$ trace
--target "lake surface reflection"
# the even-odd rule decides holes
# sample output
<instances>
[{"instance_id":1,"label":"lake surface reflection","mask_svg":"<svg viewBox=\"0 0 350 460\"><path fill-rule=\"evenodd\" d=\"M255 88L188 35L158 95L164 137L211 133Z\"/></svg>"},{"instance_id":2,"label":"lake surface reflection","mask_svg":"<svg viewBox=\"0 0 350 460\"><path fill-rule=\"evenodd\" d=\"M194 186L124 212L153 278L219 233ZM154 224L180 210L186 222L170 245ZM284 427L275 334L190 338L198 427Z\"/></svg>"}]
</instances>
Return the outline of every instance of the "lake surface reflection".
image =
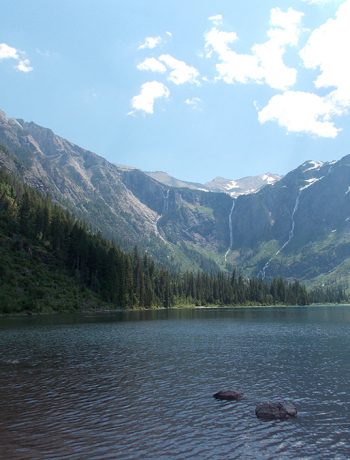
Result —
<instances>
[{"instance_id":1,"label":"lake surface reflection","mask_svg":"<svg viewBox=\"0 0 350 460\"><path fill-rule=\"evenodd\" d=\"M350 458L350 307L345 307L275 308L180 310L103 315L0 319L0 459L62 459L191 459L346 458ZM262 422L255 418L255 403L281 398L293 401L299 410L298 419L286 422ZM215 400L211 395L221 389L242 390L245 394L245 400L231 403Z\"/></svg>"}]
</instances>

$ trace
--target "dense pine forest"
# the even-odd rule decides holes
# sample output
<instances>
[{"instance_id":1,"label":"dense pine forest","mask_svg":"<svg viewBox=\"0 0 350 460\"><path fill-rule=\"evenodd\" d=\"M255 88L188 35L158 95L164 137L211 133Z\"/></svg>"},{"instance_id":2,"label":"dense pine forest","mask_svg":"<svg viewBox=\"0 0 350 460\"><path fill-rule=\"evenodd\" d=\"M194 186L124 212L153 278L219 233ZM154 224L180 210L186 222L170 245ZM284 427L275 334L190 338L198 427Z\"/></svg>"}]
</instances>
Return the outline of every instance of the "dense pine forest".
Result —
<instances>
[{"instance_id":1,"label":"dense pine forest","mask_svg":"<svg viewBox=\"0 0 350 460\"><path fill-rule=\"evenodd\" d=\"M82 222L78 220L61 207L55 204L46 196L25 185L17 178L1 170L0 175L0 313L69 311L99 308L142 308L196 305L268 305L279 304L304 305L314 301L325 302L340 302L345 300L344 292L337 288L325 290L321 288L309 293L298 281L289 282L280 278L268 282L255 278L249 280L234 270L231 274L220 272L211 273L197 272L173 273L157 264L146 254L140 254L136 248L130 253L126 253L114 244L95 234Z\"/></svg>"}]
</instances>

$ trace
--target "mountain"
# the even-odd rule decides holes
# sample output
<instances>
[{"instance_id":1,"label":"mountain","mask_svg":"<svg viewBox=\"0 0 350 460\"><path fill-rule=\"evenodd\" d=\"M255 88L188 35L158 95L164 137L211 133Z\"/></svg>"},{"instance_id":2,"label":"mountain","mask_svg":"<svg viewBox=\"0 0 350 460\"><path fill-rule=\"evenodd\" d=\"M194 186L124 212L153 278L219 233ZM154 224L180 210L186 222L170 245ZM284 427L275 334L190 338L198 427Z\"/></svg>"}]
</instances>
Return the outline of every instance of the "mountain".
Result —
<instances>
[{"instance_id":1,"label":"mountain","mask_svg":"<svg viewBox=\"0 0 350 460\"><path fill-rule=\"evenodd\" d=\"M161 183L169 187L184 188L195 190L201 190L206 191L210 190L204 185L199 183L189 182L174 178L167 173L162 171L155 171L153 172L144 172L149 176Z\"/></svg>"},{"instance_id":2,"label":"mountain","mask_svg":"<svg viewBox=\"0 0 350 460\"><path fill-rule=\"evenodd\" d=\"M0 169L0 313L41 312L88 310L122 308L144 308L192 305L228 305L275 304L304 305L320 298L335 301L345 300L344 292L339 289L323 289L307 291L298 281L289 282L280 278L267 282L252 278L248 280L236 273L171 273L158 265L146 253L141 254L136 250L126 253L97 234L93 234L86 225L52 202L48 197L28 186L11 174Z\"/></svg>"},{"instance_id":3,"label":"mountain","mask_svg":"<svg viewBox=\"0 0 350 460\"><path fill-rule=\"evenodd\" d=\"M350 154L338 161L324 163L312 161L306 162L272 186L263 189L255 195L248 195L238 199L232 216L232 249L230 257L248 273L271 277L277 274L288 277L295 277L316 282L349 280L350 256Z\"/></svg>"},{"instance_id":4,"label":"mountain","mask_svg":"<svg viewBox=\"0 0 350 460\"><path fill-rule=\"evenodd\" d=\"M114 165L94 153L87 151L56 135L50 130L19 119L11 119L0 113L0 144L6 148L0 150L0 166L20 176L28 184L49 195L56 201L90 224L92 228L129 250L136 244L164 264L175 269L200 269L211 272L221 268L228 269L235 265L248 274L269 278L280 275L306 281L311 284L348 283L350 270L350 155L338 161L325 163L308 161L278 180L261 188L254 193L247 193L234 198L227 193L199 190L195 188L173 186L163 183L136 169ZM244 185L247 191L254 188L247 179ZM265 183L275 179L266 175Z\"/></svg>"},{"instance_id":5,"label":"mountain","mask_svg":"<svg viewBox=\"0 0 350 460\"><path fill-rule=\"evenodd\" d=\"M175 178L164 172L157 171L155 172L146 172L146 174L165 185L178 188L188 188L194 190L198 190L207 191L228 193L231 197L236 198L241 195L255 193L265 186L274 184L283 177L275 174L268 173L256 176L250 176L234 180L218 177L204 184L183 181Z\"/></svg>"},{"instance_id":6,"label":"mountain","mask_svg":"<svg viewBox=\"0 0 350 460\"><path fill-rule=\"evenodd\" d=\"M268 185L272 185L281 179L282 176L275 174L267 173L262 175L254 176L250 176L234 180L226 179L221 177L217 177L211 181L206 183L205 186L208 190L218 192L224 192L230 194L231 197L237 198L238 196L250 194L255 193L265 186Z\"/></svg>"},{"instance_id":7,"label":"mountain","mask_svg":"<svg viewBox=\"0 0 350 460\"><path fill-rule=\"evenodd\" d=\"M216 270L224 263L220 255L229 243L229 234L227 220L231 205L231 199L227 195L173 188L164 185L138 170L114 165L94 153L79 147L55 134L51 130L20 119L8 118L5 113L0 112L0 144L7 148L11 155L2 149L0 153L0 165L8 170L17 174L29 185L48 194L56 201L90 224L94 230L100 231L104 236L116 242L124 248L130 249L137 244L141 249L146 250L162 262L174 268Z\"/></svg>"}]
</instances>

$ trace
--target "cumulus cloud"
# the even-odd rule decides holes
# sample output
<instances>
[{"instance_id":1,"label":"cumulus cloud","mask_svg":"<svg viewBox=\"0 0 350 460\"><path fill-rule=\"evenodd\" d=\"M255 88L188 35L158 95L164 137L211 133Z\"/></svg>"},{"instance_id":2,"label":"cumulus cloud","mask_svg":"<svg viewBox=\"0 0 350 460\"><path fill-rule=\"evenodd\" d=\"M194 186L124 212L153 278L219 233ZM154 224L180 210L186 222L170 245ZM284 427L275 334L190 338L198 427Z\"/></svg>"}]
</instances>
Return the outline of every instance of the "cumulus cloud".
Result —
<instances>
[{"instance_id":1,"label":"cumulus cloud","mask_svg":"<svg viewBox=\"0 0 350 460\"><path fill-rule=\"evenodd\" d=\"M316 69L320 72L314 83L316 88L333 88L332 96L337 103L344 107L350 106L350 72L349 49L348 43L350 42L350 0L346 0L339 8L334 19L330 19L312 32L305 46L300 53L304 66L308 69Z\"/></svg>"},{"instance_id":2,"label":"cumulus cloud","mask_svg":"<svg viewBox=\"0 0 350 460\"><path fill-rule=\"evenodd\" d=\"M132 110L129 115L133 114L138 111L143 112L147 114L154 114L154 106L156 99L167 98L170 96L170 92L168 88L162 83L157 81L151 81L143 84L139 94L133 97L131 102Z\"/></svg>"},{"instance_id":3,"label":"cumulus cloud","mask_svg":"<svg viewBox=\"0 0 350 460\"><path fill-rule=\"evenodd\" d=\"M31 66L29 59L26 58L24 53L4 43L0 43L0 61L7 59L12 59L16 61L16 69L21 72L26 73L32 71L33 69Z\"/></svg>"},{"instance_id":4,"label":"cumulus cloud","mask_svg":"<svg viewBox=\"0 0 350 460\"><path fill-rule=\"evenodd\" d=\"M282 94L279 94L272 97L267 105L258 114L259 122L263 124L269 121L275 121L289 132L313 134L320 137L335 138L339 131L331 120L333 116L340 114L334 106L332 99L329 97L322 97L312 93L299 91L287 91Z\"/></svg>"},{"instance_id":5,"label":"cumulus cloud","mask_svg":"<svg viewBox=\"0 0 350 460\"><path fill-rule=\"evenodd\" d=\"M161 73L165 73L167 70L166 66L160 62L160 61L155 58L146 58L146 59L137 65L137 69L141 71L148 71Z\"/></svg>"},{"instance_id":6,"label":"cumulus cloud","mask_svg":"<svg viewBox=\"0 0 350 460\"><path fill-rule=\"evenodd\" d=\"M199 84L198 78L200 74L198 70L194 67L187 64L183 61L179 60L168 54L164 54L159 57L159 61L165 64L170 70L170 72L168 76L168 80L177 85L181 85L187 83L195 84Z\"/></svg>"},{"instance_id":7,"label":"cumulus cloud","mask_svg":"<svg viewBox=\"0 0 350 460\"><path fill-rule=\"evenodd\" d=\"M260 84L265 83L272 88L285 90L290 87L296 82L297 74L296 69L288 67L284 62L284 56L288 47L297 45L301 31L301 21L304 14L291 8L284 12L279 8L272 8L270 16L270 28L267 34L268 40L261 44L255 44L249 54L237 53L232 46L239 40L236 32L226 32L219 29L218 24L205 34L205 43L206 57L211 58L216 54L220 62L216 63L217 79L229 84L254 82Z\"/></svg>"},{"instance_id":8,"label":"cumulus cloud","mask_svg":"<svg viewBox=\"0 0 350 460\"><path fill-rule=\"evenodd\" d=\"M265 108L258 112L259 122L275 121L289 132L299 132L312 134L322 137L335 138L341 130L335 126L335 118L347 113L350 107L350 64L348 58L348 44L350 40L350 0L347 0L339 7L335 17L328 20L311 33L305 46L299 53L305 68L318 71L318 75L314 81L315 91L322 89L323 95L310 92L294 91L288 91L281 95L274 95ZM329 92L324 95L325 90Z\"/></svg>"}]
</instances>

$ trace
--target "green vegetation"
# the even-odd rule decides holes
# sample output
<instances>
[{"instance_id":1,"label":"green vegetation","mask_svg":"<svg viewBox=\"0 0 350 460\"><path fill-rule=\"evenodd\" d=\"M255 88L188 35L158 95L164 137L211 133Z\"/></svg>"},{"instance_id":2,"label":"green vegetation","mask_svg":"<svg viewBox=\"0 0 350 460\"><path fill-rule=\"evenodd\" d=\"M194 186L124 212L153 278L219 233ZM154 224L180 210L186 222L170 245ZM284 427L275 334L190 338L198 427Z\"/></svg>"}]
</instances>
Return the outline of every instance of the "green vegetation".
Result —
<instances>
[{"instance_id":1,"label":"green vegetation","mask_svg":"<svg viewBox=\"0 0 350 460\"><path fill-rule=\"evenodd\" d=\"M126 253L114 244L95 234L85 225L49 199L5 172L0 170L0 313L43 312L100 308L136 308L169 307L177 305L204 305L299 304L303 305L315 300L299 282L288 282L279 278L268 283L256 278L247 279L235 271L230 274L216 271L211 273L198 272L172 273L155 263L147 254L140 254L136 248L130 253ZM327 301L342 301L345 297L341 289L327 290ZM313 292L320 298L323 290Z\"/></svg>"}]
</instances>

